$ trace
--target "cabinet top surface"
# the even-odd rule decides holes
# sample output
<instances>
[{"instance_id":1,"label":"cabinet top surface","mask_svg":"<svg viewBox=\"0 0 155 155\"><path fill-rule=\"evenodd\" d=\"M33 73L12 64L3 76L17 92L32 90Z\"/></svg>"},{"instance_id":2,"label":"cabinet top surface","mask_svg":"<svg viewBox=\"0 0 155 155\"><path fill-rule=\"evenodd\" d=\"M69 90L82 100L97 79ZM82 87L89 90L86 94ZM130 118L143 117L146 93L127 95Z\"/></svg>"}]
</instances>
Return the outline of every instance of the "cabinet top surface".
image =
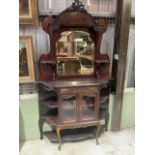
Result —
<instances>
[{"instance_id":1,"label":"cabinet top surface","mask_svg":"<svg viewBox=\"0 0 155 155\"><path fill-rule=\"evenodd\" d=\"M108 83L108 79L78 79L78 80L77 79L73 80L59 80L46 82L42 81L37 82L40 84L45 84L43 85L51 86L55 88L71 87L76 87L91 86L98 86L103 84L107 84Z\"/></svg>"}]
</instances>

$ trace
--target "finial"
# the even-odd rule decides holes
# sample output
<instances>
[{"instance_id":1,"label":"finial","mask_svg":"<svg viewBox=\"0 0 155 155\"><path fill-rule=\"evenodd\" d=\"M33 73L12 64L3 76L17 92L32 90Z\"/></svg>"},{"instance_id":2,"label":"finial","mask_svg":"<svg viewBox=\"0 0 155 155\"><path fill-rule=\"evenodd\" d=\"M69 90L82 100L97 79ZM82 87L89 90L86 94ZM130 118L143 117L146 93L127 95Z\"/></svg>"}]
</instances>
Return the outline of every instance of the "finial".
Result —
<instances>
[{"instance_id":1,"label":"finial","mask_svg":"<svg viewBox=\"0 0 155 155\"><path fill-rule=\"evenodd\" d=\"M86 9L85 11L84 6L80 0L73 0L75 1L71 4L73 5L68 8L67 7L67 11L70 11L73 12L71 11L76 12L86 12Z\"/></svg>"}]
</instances>

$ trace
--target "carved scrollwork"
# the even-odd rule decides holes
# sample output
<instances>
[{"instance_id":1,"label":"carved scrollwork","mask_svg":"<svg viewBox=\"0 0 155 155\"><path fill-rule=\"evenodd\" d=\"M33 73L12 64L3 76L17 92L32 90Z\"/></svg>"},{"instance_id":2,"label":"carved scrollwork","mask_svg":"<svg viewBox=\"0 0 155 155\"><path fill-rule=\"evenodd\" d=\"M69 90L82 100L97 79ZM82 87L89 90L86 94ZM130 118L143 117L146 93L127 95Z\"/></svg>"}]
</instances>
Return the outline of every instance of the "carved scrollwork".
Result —
<instances>
[{"instance_id":1,"label":"carved scrollwork","mask_svg":"<svg viewBox=\"0 0 155 155\"><path fill-rule=\"evenodd\" d=\"M66 9L66 11L71 12L86 12L86 11L83 4L81 4L83 3L78 0L74 0L74 2L73 2L71 7L70 5L70 7Z\"/></svg>"}]
</instances>

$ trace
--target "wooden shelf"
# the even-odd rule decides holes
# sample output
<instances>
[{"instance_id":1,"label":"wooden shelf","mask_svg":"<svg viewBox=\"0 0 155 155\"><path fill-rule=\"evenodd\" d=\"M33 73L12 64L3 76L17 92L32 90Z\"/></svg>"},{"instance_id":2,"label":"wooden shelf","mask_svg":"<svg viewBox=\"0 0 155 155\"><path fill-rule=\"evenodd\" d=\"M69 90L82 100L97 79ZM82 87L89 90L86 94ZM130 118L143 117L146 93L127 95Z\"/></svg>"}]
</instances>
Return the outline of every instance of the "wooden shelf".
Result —
<instances>
[{"instance_id":1,"label":"wooden shelf","mask_svg":"<svg viewBox=\"0 0 155 155\"><path fill-rule=\"evenodd\" d=\"M42 101L41 104L47 106L45 107L53 108L57 108L58 106L57 102L51 101Z\"/></svg>"},{"instance_id":2,"label":"wooden shelf","mask_svg":"<svg viewBox=\"0 0 155 155\"><path fill-rule=\"evenodd\" d=\"M110 103L102 103L99 105L99 109L104 111L108 110L109 104Z\"/></svg>"},{"instance_id":3,"label":"wooden shelf","mask_svg":"<svg viewBox=\"0 0 155 155\"><path fill-rule=\"evenodd\" d=\"M47 88L48 91L52 91L58 88L63 88L67 87L68 88L75 87L73 88L78 87L94 86L96 86L108 84L109 80L108 78L100 79L93 78L89 79L87 78L85 79L81 79L74 81L74 79L72 80L63 80L59 81L61 80L57 81L59 80L55 81L47 81L49 82L38 81L38 83L40 83L44 84Z\"/></svg>"},{"instance_id":4,"label":"wooden shelf","mask_svg":"<svg viewBox=\"0 0 155 155\"><path fill-rule=\"evenodd\" d=\"M42 117L48 124L52 126L56 126L58 121L58 117L56 116L42 116Z\"/></svg>"},{"instance_id":5,"label":"wooden shelf","mask_svg":"<svg viewBox=\"0 0 155 155\"><path fill-rule=\"evenodd\" d=\"M75 60L79 60L79 58L77 57L72 57L66 56L68 57L62 57L58 56L57 59L57 61L64 61Z\"/></svg>"},{"instance_id":6,"label":"wooden shelf","mask_svg":"<svg viewBox=\"0 0 155 155\"><path fill-rule=\"evenodd\" d=\"M111 63L107 60L95 60L96 63Z\"/></svg>"},{"instance_id":7,"label":"wooden shelf","mask_svg":"<svg viewBox=\"0 0 155 155\"><path fill-rule=\"evenodd\" d=\"M85 59L92 61L93 61L93 60L92 56L82 55L81 55L78 57Z\"/></svg>"},{"instance_id":8,"label":"wooden shelf","mask_svg":"<svg viewBox=\"0 0 155 155\"><path fill-rule=\"evenodd\" d=\"M54 61L40 61L40 63L45 64L56 64L56 62Z\"/></svg>"},{"instance_id":9,"label":"wooden shelf","mask_svg":"<svg viewBox=\"0 0 155 155\"><path fill-rule=\"evenodd\" d=\"M44 102L57 102L57 96L51 96L47 95L45 96L39 96L39 101Z\"/></svg>"},{"instance_id":10,"label":"wooden shelf","mask_svg":"<svg viewBox=\"0 0 155 155\"><path fill-rule=\"evenodd\" d=\"M93 127L80 128L76 129L66 129L61 131L62 141L65 142L74 142L83 140L95 138L95 133L96 127L93 126ZM44 132L44 135L47 136L48 139L53 143L58 143L58 139L57 135L55 131L47 131L49 132Z\"/></svg>"},{"instance_id":11,"label":"wooden shelf","mask_svg":"<svg viewBox=\"0 0 155 155\"><path fill-rule=\"evenodd\" d=\"M100 103L105 103L109 98L109 96L102 96L104 97L100 97Z\"/></svg>"}]
</instances>

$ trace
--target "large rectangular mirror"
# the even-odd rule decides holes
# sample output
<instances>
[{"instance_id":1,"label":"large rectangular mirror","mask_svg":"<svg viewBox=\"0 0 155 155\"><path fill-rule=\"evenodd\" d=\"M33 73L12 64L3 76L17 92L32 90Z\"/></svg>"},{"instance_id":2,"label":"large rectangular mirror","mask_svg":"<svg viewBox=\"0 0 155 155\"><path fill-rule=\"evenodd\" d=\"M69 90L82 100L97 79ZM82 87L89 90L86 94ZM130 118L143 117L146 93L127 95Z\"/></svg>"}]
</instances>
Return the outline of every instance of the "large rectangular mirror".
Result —
<instances>
[{"instance_id":1,"label":"large rectangular mirror","mask_svg":"<svg viewBox=\"0 0 155 155\"><path fill-rule=\"evenodd\" d=\"M60 39L56 42L56 52L57 70L57 74L60 75L90 75L94 73L94 43L91 38L89 33L82 31L64 31L66 32L62 32L61 35Z\"/></svg>"}]
</instances>

